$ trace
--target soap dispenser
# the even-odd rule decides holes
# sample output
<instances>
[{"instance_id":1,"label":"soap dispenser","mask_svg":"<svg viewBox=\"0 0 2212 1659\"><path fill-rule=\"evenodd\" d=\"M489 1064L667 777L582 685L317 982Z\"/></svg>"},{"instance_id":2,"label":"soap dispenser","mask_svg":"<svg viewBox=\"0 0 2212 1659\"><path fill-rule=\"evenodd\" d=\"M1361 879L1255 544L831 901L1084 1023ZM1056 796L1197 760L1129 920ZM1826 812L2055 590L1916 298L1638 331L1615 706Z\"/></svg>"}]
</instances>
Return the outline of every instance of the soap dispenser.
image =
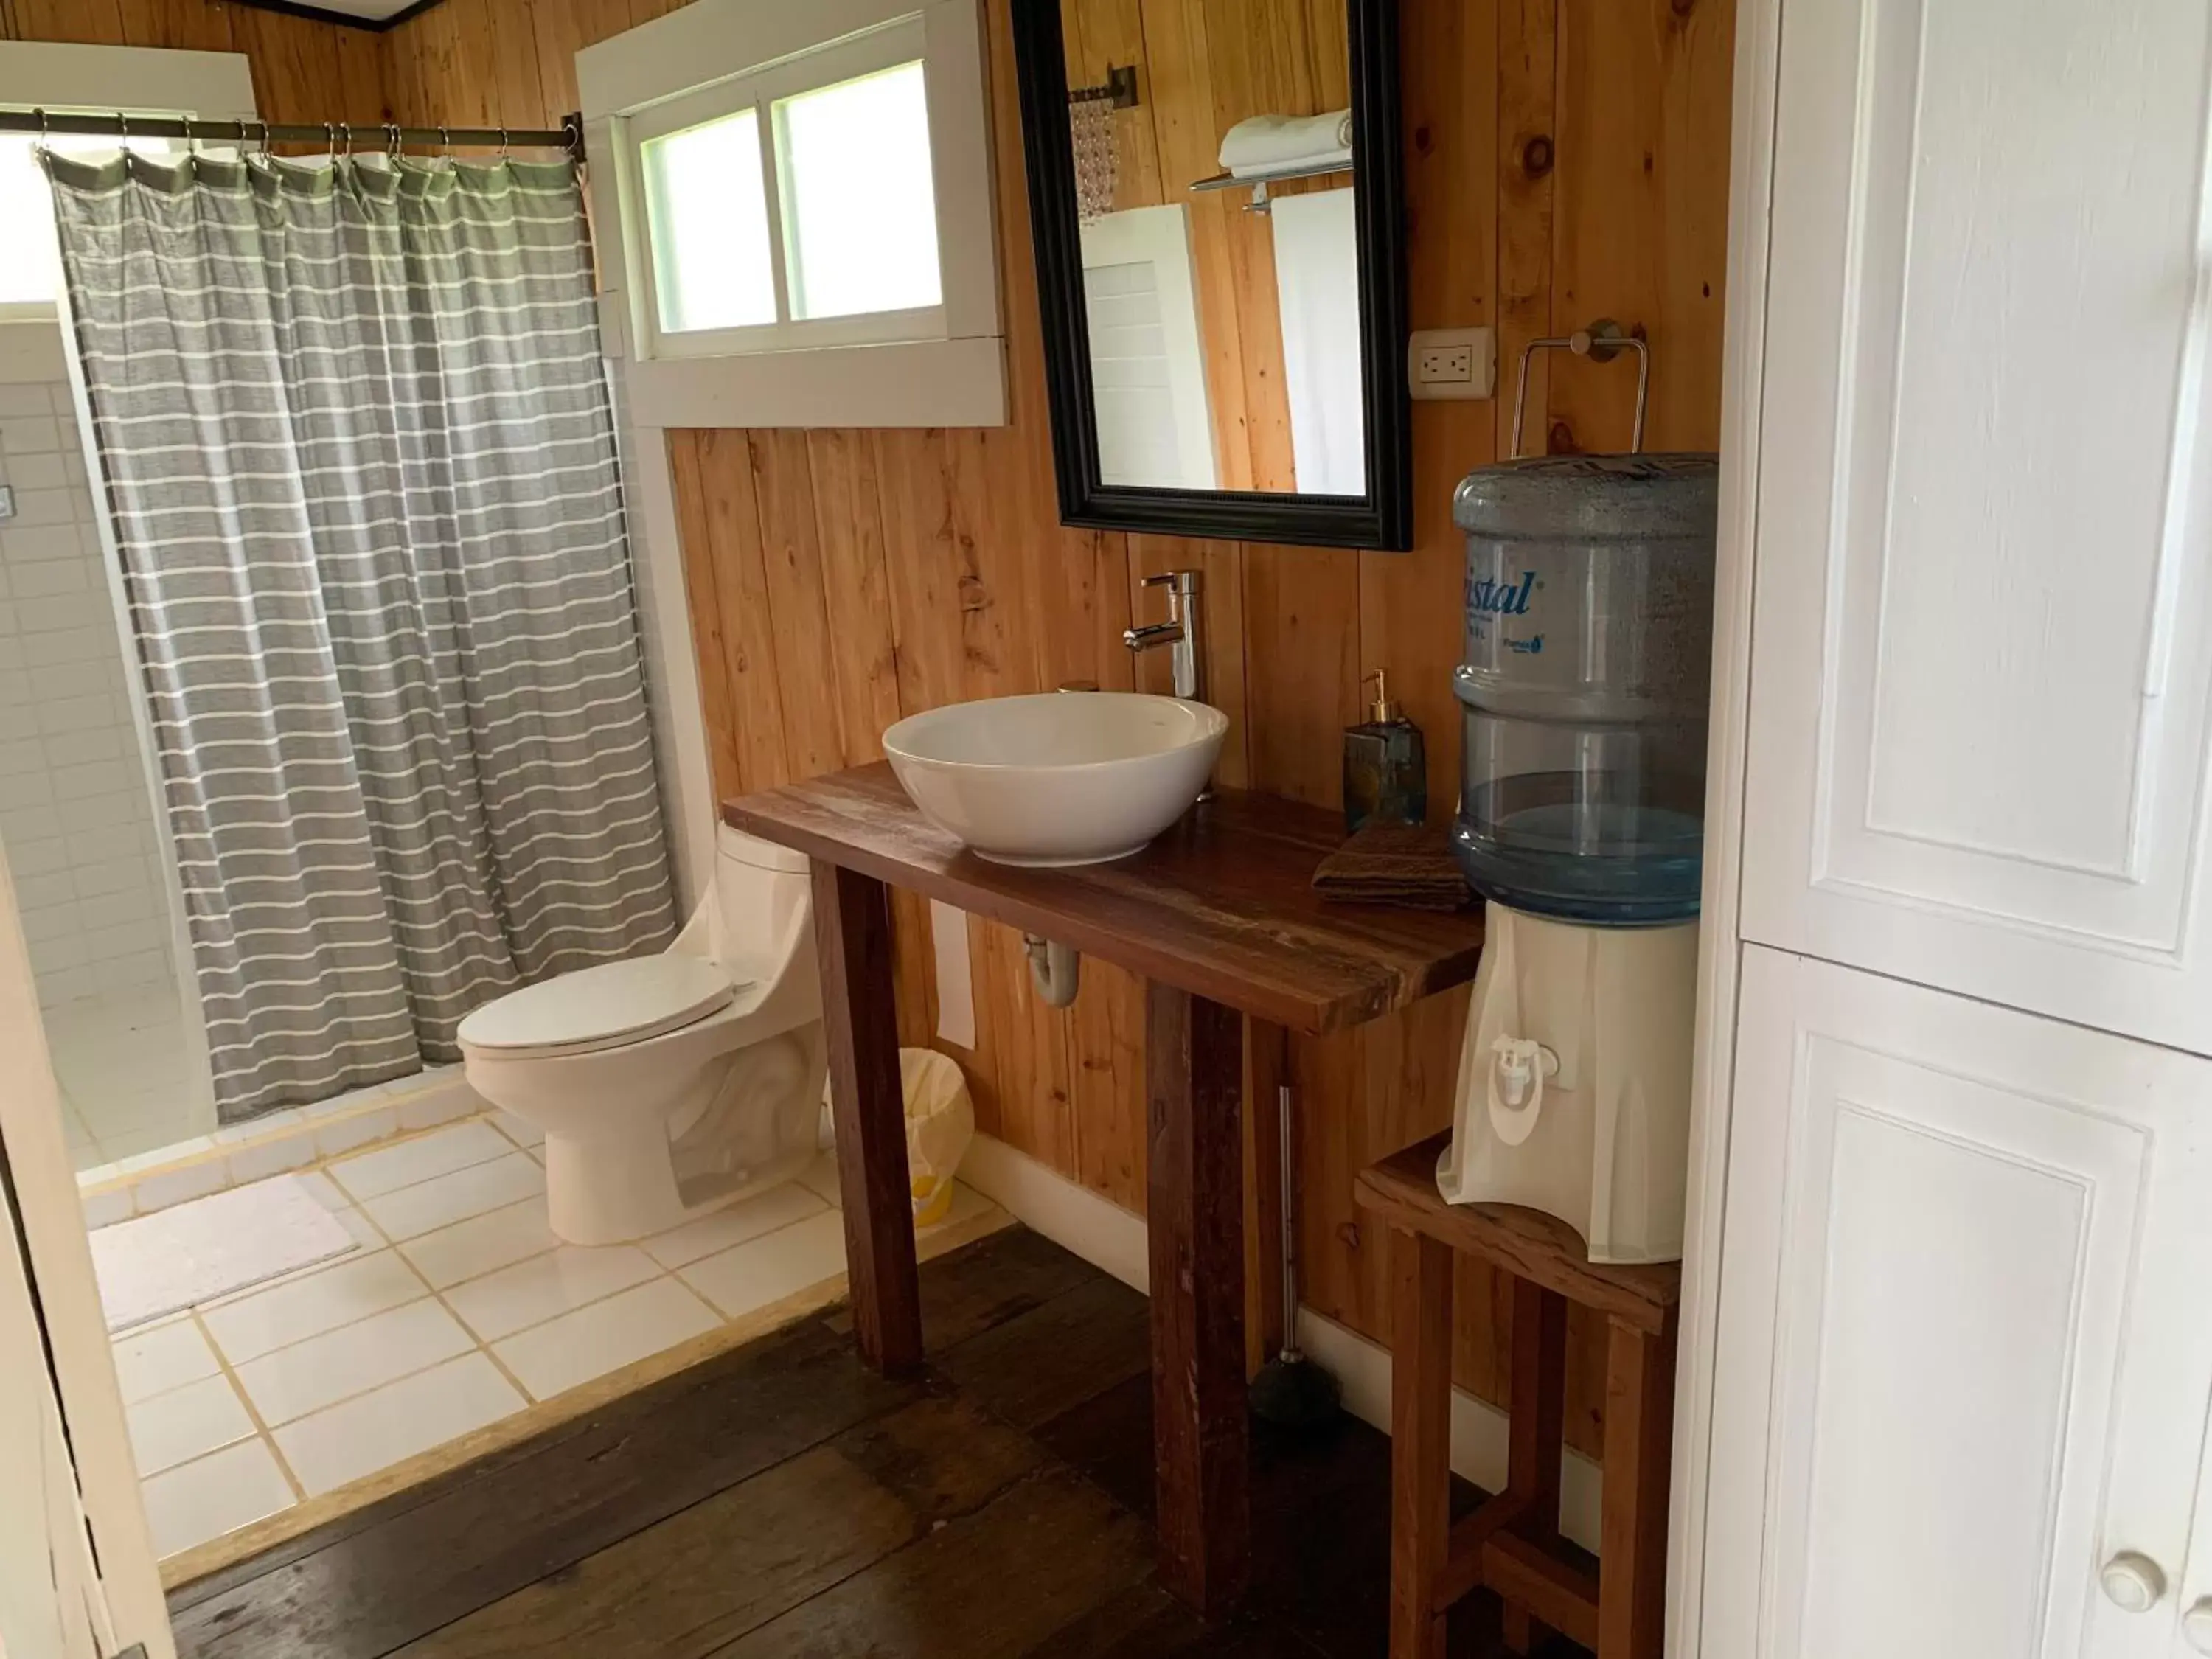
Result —
<instances>
[{"instance_id":1,"label":"soap dispenser","mask_svg":"<svg viewBox=\"0 0 2212 1659\"><path fill-rule=\"evenodd\" d=\"M1367 720L1347 728L1344 736L1343 796L1347 832L1355 832L1369 822L1418 825L1424 822L1427 807L1425 744L1421 730L1405 716L1400 704L1388 698L1384 672L1379 670L1369 677L1376 687Z\"/></svg>"}]
</instances>

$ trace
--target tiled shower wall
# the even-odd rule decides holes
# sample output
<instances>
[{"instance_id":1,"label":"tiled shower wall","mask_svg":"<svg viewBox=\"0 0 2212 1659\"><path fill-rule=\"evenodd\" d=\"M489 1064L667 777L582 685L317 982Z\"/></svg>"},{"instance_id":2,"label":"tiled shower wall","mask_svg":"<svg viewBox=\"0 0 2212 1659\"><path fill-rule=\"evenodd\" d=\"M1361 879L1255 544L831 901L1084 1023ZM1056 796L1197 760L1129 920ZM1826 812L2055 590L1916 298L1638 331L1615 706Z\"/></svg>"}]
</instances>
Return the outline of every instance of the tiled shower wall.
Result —
<instances>
[{"instance_id":1,"label":"tiled shower wall","mask_svg":"<svg viewBox=\"0 0 2212 1659\"><path fill-rule=\"evenodd\" d=\"M40 330L51 338L0 341L0 482L14 489L16 516L0 522L0 836L15 881L42 1004L50 1007L137 986L171 982L169 919L149 794L133 723L132 690L114 618L99 531L53 324L0 324L0 334Z\"/></svg>"}]
</instances>

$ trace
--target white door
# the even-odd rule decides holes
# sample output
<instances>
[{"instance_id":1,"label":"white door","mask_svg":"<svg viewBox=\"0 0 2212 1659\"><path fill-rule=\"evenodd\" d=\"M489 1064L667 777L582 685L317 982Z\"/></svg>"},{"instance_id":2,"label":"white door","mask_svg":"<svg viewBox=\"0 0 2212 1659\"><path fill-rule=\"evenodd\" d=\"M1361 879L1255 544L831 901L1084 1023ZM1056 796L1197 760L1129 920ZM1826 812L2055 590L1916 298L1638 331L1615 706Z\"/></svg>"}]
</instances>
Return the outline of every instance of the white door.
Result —
<instances>
[{"instance_id":1,"label":"white door","mask_svg":"<svg viewBox=\"0 0 2212 1659\"><path fill-rule=\"evenodd\" d=\"M101 1659L134 1649L142 1659L173 1659L174 1650L40 1020L36 991L4 853L0 854L0 1659Z\"/></svg>"},{"instance_id":2,"label":"white door","mask_svg":"<svg viewBox=\"0 0 2212 1659\"><path fill-rule=\"evenodd\" d=\"M1729 1170L1700 1654L1723 1659L2179 1659L2181 1610L2212 1590L2212 1548L2189 1549L2212 1376L2212 1062L1781 952L1746 948ZM2159 1591L2148 1611L2125 1611L2100 1585L2112 1565Z\"/></svg>"},{"instance_id":3,"label":"white door","mask_svg":"<svg viewBox=\"0 0 2212 1659\"><path fill-rule=\"evenodd\" d=\"M2212 389L2206 382L2212 289L2205 195L2212 9L2200 1L1783 0L1765 325L1742 926L1746 937L2184 1048L2212 1054L2212 911L2204 872L2212 647Z\"/></svg>"},{"instance_id":4,"label":"white door","mask_svg":"<svg viewBox=\"0 0 2212 1659\"><path fill-rule=\"evenodd\" d=\"M106 1616L52 1371L45 1362L40 1330L4 1185L0 1185L0 1351L9 1357L0 1370L0 1653L10 1659L102 1659L111 1621Z\"/></svg>"},{"instance_id":5,"label":"white door","mask_svg":"<svg viewBox=\"0 0 2212 1659\"><path fill-rule=\"evenodd\" d=\"M1101 474L1103 484L1211 489L1216 486L1215 450L1187 207L1173 204L1108 213L1081 227L1081 247Z\"/></svg>"}]
</instances>

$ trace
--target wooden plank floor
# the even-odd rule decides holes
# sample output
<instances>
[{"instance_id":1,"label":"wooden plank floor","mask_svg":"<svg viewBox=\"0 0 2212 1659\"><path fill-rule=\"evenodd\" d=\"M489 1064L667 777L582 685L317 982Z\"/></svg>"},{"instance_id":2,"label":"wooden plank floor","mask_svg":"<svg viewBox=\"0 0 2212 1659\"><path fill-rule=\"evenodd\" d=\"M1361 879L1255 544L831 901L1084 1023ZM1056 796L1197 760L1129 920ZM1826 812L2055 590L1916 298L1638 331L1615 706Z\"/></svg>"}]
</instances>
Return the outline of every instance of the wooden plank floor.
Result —
<instances>
[{"instance_id":1,"label":"wooden plank floor","mask_svg":"<svg viewBox=\"0 0 2212 1659\"><path fill-rule=\"evenodd\" d=\"M803 1322L175 1591L169 1601L186 1659L483 1659L532 1654L612 1659L839 1659L855 1655L917 1659L1382 1659L1388 1543L1388 1441L1352 1419L1316 1442L1255 1441L1255 1590L1238 1620L1207 1627L1168 1597L1152 1573L1150 1410L1145 1300L1035 1234L1014 1227L924 1267L921 1279L933 1368L908 1382L875 1378L854 1358L842 1310ZM1502 1654L1495 1603L1480 1595L1462 1608L1452 1651L1468 1659Z\"/></svg>"}]
</instances>

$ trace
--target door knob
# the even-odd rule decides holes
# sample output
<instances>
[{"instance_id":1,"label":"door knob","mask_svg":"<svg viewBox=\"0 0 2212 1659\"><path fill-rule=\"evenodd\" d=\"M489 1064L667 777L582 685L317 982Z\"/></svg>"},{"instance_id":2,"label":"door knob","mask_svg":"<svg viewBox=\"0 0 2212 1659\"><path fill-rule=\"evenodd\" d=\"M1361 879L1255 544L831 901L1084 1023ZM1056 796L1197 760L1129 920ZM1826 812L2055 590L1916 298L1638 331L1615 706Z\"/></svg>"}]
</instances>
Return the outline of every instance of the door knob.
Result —
<instances>
[{"instance_id":1,"label":"door knob","mask_svg":"<svg viewBox=\"0 0 2212 1659\"><path fill-rule=\"evenodd\" d=\"M2100 1583L2110 1602L2124 1612L2142 1613L2152 1609L2162 1597L2166 1585L2164 1574L2155 1563L2136 1552L2123 1552L2115 1555L2100 1569Z\"/></svg>"},{"instance_id":2,"label":"door knob","mask_svg":"<svg viewBox=\"0 0 2212 1659\"><path fill-rule=\"evenodd\" d=\"M2180 1622L2184 1636L2194 1650L2202 1655L2212 1656L2212 1595L2197 1600L2182 1615Z\"/></svg>"}]
</instances>

